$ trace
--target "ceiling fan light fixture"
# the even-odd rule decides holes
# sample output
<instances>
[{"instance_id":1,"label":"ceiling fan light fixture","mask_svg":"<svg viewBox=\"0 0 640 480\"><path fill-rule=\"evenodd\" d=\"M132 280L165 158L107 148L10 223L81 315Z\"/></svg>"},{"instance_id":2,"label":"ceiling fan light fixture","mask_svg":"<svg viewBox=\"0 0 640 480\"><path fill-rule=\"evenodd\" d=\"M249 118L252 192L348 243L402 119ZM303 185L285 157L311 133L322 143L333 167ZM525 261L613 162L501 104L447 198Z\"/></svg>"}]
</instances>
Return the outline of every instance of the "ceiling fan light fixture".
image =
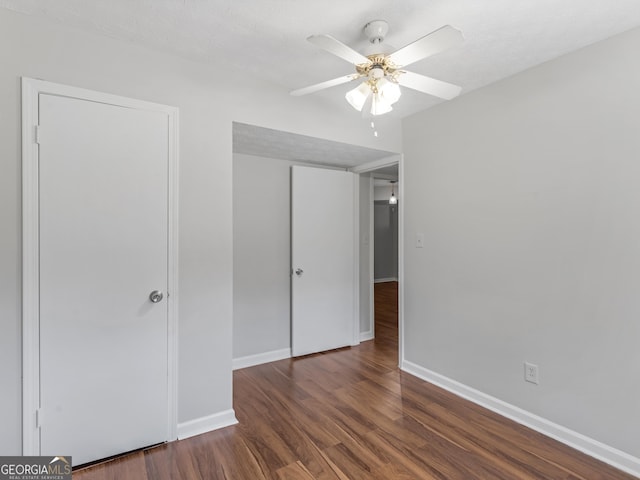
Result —
<instances>
[{"instance_id":1,"label":"ceiling fan light fixture","mask_svg":"<svg viewBox=\"0 0 640 480\"><path fill-rule=\"evenodd\" d=\"M367 99L372 92L371 88L367 82L363 82L357 87L349 91L345 95L345 97L348 102L354 109L358 111L362 111L364 105Z\"/></svg>"},{"instance_id":2,"label":"ceiling fan light fixture","mask_svg":"<svg viewBox=\"0 0 640 480\"><path fill-rule=\"evenodd\" d=\"M376 92L373 96L373 100L371 106L371 115L375 116L384 114L389 112L393 109L391 104L386 98L379 93L381 92Z\"/></svg>"},{"instance_id":3,"label":"ceiling fan light fixture","mask_svg":"<svg viewBox=\"0 0 640 480\"><path fill-rule=\"evenodd\" d=\"M345 97L348 102L355 110L363 112L363 114L376 116L391 112L393 104L397 102L400 97L401 93L399 85L382 77L373 84L371 80L363 82L357 87L347 92Z\"/></svg>"},{"instance_id":4,"label":"ceiling fan light fixture","mask_svg":"<svg viewBox=\"0 0 640 480\"><path fill-rule=\"evenodd\" d=\"M392 105L398 101L401 95L401 91L400 86L396 83L392 81L387 80L386 78L381 78L377 83L377 88L380 95L391 105Z\"/></svg>"}]
</instances>

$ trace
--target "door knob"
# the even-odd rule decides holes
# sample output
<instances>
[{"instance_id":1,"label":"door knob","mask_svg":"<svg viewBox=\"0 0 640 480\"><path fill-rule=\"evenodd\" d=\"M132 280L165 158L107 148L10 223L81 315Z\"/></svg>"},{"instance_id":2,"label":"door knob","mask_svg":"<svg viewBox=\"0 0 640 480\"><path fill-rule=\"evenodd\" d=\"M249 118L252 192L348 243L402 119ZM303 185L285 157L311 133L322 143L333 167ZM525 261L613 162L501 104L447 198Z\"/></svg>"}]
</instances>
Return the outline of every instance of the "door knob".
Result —
<instances>
[{"instance_id":1,"label":"door knob","mask_svg":"<svg viewBox=\"0 0 640 480\"><path fill-rule=\"evenodd\" d=\"M156 303L160 302L163 298L163 294L160 290L155 290L150 293L149 298L152 303Z\"/></svg>"},{"instance_id":2,"label":"door knob","mask_svg":"<svg viewBox=\"0 0 640 480\"><path fill-rule=\"evenodd\" d=\"M303 272L304 271L300 268L297 268L295 272L297 276L302 276Z\"/></svg>"}]
</instances>

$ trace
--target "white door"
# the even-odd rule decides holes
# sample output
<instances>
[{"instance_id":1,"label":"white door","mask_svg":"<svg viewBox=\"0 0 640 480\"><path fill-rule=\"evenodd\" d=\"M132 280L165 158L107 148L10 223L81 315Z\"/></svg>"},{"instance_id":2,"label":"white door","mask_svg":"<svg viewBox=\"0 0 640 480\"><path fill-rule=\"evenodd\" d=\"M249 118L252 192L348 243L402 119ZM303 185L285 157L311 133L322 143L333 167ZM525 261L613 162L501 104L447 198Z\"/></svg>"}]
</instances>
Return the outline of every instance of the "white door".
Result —
<instances>
[{"instance_id":1,"label":"white door","mask_svg":"<svg viewBox=\"0 0 640 480\"><path fill-rule=\"evenodd\" d=\"M168 440L168 313L166 296L168 280L168 114L40 93L39 97L40 145L39 165L40 257L40 450L42 455L71 455L76 465ZM150 291L163 291L164 298L156 304L150 300Z\"/></svg>"},{"instance_id":2,"label":"white door","mask_svg":"<svg viewBox=\"0 0 640 480\"><path fill-rule=\"evenodd\" d=\"M354 221L355 206L354 202L355 176L349 172L298 166L292 166L292 356L299 356L354 344L357 332L355 289L356 285L355 242L357 225Z\"/></svg>"}]
</instances>

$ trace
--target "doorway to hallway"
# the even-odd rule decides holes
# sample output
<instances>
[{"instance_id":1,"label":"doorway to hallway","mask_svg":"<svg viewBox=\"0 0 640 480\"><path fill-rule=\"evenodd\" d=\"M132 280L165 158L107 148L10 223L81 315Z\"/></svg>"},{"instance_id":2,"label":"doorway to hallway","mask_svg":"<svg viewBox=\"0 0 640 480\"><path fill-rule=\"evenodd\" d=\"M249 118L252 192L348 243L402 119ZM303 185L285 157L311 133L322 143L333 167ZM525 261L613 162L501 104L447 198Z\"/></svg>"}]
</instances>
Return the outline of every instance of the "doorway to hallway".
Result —
<instances>
[{"instance_id":1,"label":"doorway to hallway","mask_svg":"<svg viewBox=\"0 0 640 480\"><path fill-rule=\"evenodd\" d=\"M376 335L374 340L377 348L381 348L385 351L393 351L397 357L399 333L398 332L398 281L391 281L389 282L382 282L374 284L374 313L375 329Z\"/></svg>"}]
</instances>

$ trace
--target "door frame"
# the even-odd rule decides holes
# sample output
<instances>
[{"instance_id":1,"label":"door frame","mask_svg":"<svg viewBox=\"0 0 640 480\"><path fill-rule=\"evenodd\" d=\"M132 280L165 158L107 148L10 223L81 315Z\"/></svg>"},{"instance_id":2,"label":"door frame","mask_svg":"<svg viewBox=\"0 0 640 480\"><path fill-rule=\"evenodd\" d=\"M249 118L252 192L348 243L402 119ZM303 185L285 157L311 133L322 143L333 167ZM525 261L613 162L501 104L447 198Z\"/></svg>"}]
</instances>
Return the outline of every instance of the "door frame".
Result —
<instances>
[{"instance_id":1,"label":"door frame","mask_svg":"<svg viewBox=\"0 0 640 480\"><path fill-rule=\"evenodd\" d=\"M398 197L401 201L398 205L398 337L398 365L402 365L404 358L404 213L405 209L404 198L404 159L403 154L399 154L366 163L350 169L353 173L360 174L369 173L384 167L397 164L399 169L398 182ZM374 277L374 236L373 213L373 180L369 186L370 190L369 215L369 261L370 277L369 281L370 329L373 338L375 338Z\"/></svg>"},{"instance_id":2,"label":"door frame","mask_svg":"<svg viewBox=\"0 0 640 480\"><path fill-rule=\"evenodd\" d=\"M22 360L23 364L22 413L22 455L40 455L40 443L38 411L40 407L40 345L39 338L40 326L39 303L39 148L38 144L39 94L49 94L141 110L165 113L168 117L168 288L167 296L168 324L167 332L168 380L167 439L172 440L177 439L177 370L178 282L178 108L40 80L22 77L22 277Z\"/></svg>"},{"instance_id":3,"label":"door frame","mask_svg":"<svg viewBox=\"0 0 640 480\"><path fill-rule=\"evenodd\" d=\"M353 223L354 227L353 236L353 257L354 261L353 270L353 276L354 280L353 287L353 330L351 346L356 346L360 344L360 253L360 214L359 175L353 174L352 182L353 184Z\"/></svg>"}]
</instances>

